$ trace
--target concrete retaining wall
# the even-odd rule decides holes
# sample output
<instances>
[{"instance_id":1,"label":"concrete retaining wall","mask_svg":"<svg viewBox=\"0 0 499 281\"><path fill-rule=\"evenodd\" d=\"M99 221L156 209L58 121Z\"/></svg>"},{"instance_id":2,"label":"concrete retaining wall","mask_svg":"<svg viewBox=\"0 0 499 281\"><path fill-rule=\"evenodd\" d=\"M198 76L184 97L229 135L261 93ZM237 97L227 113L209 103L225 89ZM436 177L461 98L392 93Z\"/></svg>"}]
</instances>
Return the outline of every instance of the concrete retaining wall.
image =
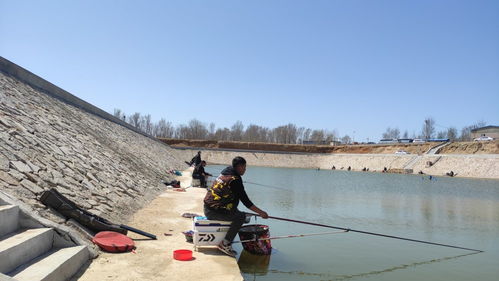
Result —
<instances>
[{"instance_id":1,"label":"concrete retaining wall","mask_svg":"<svg viewBox=\"0 0 499 281\"><path fill-rule=\"evenodd\" d=\"M31 206L44 217L59 223L65 223L65 219L46 209L38 200L41 193L45 190L55 188L82 207L116 222L126 222L130 215L159 194L166 187L160 183L160 179L168 179L166 171L172 169L180 169L186 166L171 154L171 148L160 142L128 129L127 126L106 120L114 117L90 105L36 76L1 58L0 70L0 189ZM78 108L66 103L76 104Z\"/></svg>"},{"instance_id":2,"label":"concrete retaining wall","mask_svg":"<svg viewBox=\"0 0 499 281\"><path fill-rule=\"evenodd\" d=\"M124 121L77 97L40 77L10 61L0 56L0 71L14 78L19 81L24 83L39 91L44 93L65 103L81 109L96 116L120 125L135 132L150 138L154 139L154 138L137 129Z\"/></svg>"},{"instance_id":3,"label":"concrete retaining wall","mask_svg":"<svg viewBox=\"0 0 499 281\"><path fill-rule=\"evenodd\" d=\"M230 165L232 159L236 156L242 156L248 161L248 165L274 167L297 168L310 168L331 169L333 165L338 170L345 170L350 166L353 171L361 171L365 168L372 172L381 172L386 166L387 170L410 172L417 174L420 171L430 175L443 176L448 172L453 171L459 177L465 177L499 179L499 155L495 154L489 155L419 155L410 154L406 155L384 154L324 154L270 153L214 150L201 150L203 159L210 163L215 164ZM177 157L188 160L194 156L198 149L176 149L174 152ZM436 164L430 166L425 165L429 161Z\"/></svg>"}]
</instances>

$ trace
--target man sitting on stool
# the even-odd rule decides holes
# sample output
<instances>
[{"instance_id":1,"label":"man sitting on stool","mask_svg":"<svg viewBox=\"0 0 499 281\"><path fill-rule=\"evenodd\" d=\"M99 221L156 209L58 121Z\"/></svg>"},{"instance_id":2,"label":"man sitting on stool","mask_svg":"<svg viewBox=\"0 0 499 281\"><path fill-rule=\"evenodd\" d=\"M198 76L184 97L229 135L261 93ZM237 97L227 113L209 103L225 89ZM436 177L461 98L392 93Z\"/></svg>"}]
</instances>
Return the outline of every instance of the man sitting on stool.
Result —
<instances>
[{"instance_id":1,"label":"man sitting on stool","mask_svg":"<svg viewBox=\"0 0 499 281\"><path fill-rule=\"evenodd\" d=\"M200 184L202 188L206 188L207 187L206 183L207 179L208 176L212 176L212 174L205 172L204 168L206 165L206 161L202 160L194 169L192 175L193 179L198 179L200 180Z\"/></svg>"},{"instance_id":2,"label":"man sitting on stool","mask_svg":"<svg viewBox=\"0 0 499 281\"><path fill-rule=\"evenodd\" d=\"M245 213L238 210L237 207L240 201L248 208L258 214L263 218L268 218L268 214L254 205L250 200L246 194L241 176L246 172L246 160L239 156L232 159L232 165L224 169L214 182L211 188L207 193L204 199L204 212L206 217L210 220L219 220L232 222L228 231L225 237L218 246L218 249L229 256L235 257L237 253L233 250L231 245L237 233L243 224L246 217Z\"/></svg>"}]
</instances>

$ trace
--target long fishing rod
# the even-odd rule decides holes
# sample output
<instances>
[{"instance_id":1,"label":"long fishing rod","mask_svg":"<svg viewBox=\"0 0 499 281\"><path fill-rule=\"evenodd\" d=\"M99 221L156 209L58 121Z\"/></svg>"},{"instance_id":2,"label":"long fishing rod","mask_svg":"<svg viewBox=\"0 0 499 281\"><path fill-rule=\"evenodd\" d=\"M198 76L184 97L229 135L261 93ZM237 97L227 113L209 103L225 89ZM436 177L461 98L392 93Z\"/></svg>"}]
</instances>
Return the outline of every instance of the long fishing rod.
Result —
<instances>
[{"instance_id":1,"label":"long fishing rod","mask_svg":"<svg viewBox=\"0 0 499 281\"><path fill-rule=\"evenodd\" d=\"M260 186L267 187L275 189L291 191L293 190L289 190L282 187L275 186L263 184L258 183L249 181L246 181L246 180L242 182L252 184Z\"/></svg>"},{"instance_id":2,"label":"long fishing rod","mask_svg":"<svg viewBox=\"0 0 499 281\"><path fill-rule=\"evenodd\" d=\"M311 225L342 230L353 232L384 237L403 240L408 241L427 244L440 246L453 248L466 250L478 252L483 252L485 251L475 249L456 246L452 245L437 243L426 241L402 237L377 233L358 230L347 228L328 225L304 221L290 219L279 217L268 216L268 218L285 221L291 222ZM247 214L257 216L261 216L254 213L247 213Z\"/></svg>"},{"instance_id":3,"label":"long fishing rod","mask_svg":"<svg viewBox=\"0 0 499 281\"><path fill-rule=\"evenodd\" d=\"M263 184L250 181L243 180L245 181L242 182L252 184L260 186L267 187L280 190L293 191L282 187L275 186ZM208 176L210 177L217 178L217 176L211 175L212 176Z\"/></svg>"},{"instance_id":4,"label":"long fishing rod","mask_svg":"<svg viewBox=\"0 0 499 281\"><path fill-rule=\"evenodd\" d=\"M323 233L315 233L303 234L291 235L279 236L269 237L265 238L253 239L238 241L234 241L231 243L241 243L257 241L270 240L281 239L290 238L294 238L311 236L324 235L334 234L345 233L349 231L344 230L346 231L325 232Z\"/></svg>"}]
</instances>

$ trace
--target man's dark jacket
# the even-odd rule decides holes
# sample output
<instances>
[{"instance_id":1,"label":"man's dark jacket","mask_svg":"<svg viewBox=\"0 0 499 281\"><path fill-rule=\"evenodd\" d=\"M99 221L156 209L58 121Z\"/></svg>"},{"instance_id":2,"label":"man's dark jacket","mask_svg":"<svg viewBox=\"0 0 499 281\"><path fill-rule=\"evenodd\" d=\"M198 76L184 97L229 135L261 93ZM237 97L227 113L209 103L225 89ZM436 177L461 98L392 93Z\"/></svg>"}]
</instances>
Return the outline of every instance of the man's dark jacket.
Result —
<instances>
[{"instance_id":1,"label":"man's dark jacket","mask_svg":"<svg viewBox=\"0 0 499 281\"><path fill-rule=\"evenodd\" d=\"M222 171L220 176L215 180L211 188L207 193L204 200L205 207L209 209L224 212L236 210L240 200L247 208L249 208L254 205L248 197L245 191L242 178L232 166L229 166Z\"/></svg>"}]
</instances>

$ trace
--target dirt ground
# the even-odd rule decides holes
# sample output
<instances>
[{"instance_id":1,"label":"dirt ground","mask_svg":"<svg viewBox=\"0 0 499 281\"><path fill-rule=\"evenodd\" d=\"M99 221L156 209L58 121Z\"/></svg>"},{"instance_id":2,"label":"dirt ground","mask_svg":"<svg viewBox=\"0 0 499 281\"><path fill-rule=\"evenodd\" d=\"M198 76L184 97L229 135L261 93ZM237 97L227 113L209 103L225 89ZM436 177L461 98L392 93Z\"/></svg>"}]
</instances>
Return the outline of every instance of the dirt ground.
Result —
<instances>
[{"instance_id":1,"label":"dirt ground","mask_svg":"<svg viewBox=\"0 0 499 281\"><path fill-rule=\"evenodd\" d=\"M431 148L440 143L430 142L419 144L408 143L408 144L399 143L395 144L347 145L339 145L335 146L325 145L309 145L287 144L239 142L227 141L195 140L183 139L159 139L173 147L188 147L232 149L270 151L291 152L318 153L336 153L369 154L392 154L399 150L404 150L412 154L420 154L425 153ZM447 146L439 153L444 154L499 154L499 140L484 142L454 142Z\"/></svg>"},{"instance_id":2,"label":"dirt ground","mask_svg":"<svg viewBox=\"0 0 499 281\"><path fill-rule=\"evenodd\" d=\"M499 154L499 139L494 141L470 142L458 142L452 143L444 147L440 152L440 154Z\"/></svg>"},{"instance_id":3,"label":"dirt ground","mask_svg":"<svg viewBox=\"0 0 499 281\"><path fill-rule=\"evenodd\" d=\"M192 220L181 216L184 213L193 213L202 214L202 201L207 189L197 188L187 188L185 192L180 192L173 190L167 190L147 206L136 213L127 225L155 234L159 240L152 240L129 231L128 236L134 239L137 248L134 253L127 253L115 254L102 252L100 256L93 261L85 272L77 280L85 281L106 280L181 280L185 281L194 280L226 280L243 281L236 259L221 254L215 249L201 249L197 252L193 251L194 261L178 261L173 259L173 251L177 249L186 249L193 250L193 244L185 241L185 236L180 232L192 229ZM182 186L190 186L190 174L184 172L185 177L181 177Z\"/></svg>"}]
</instances>

